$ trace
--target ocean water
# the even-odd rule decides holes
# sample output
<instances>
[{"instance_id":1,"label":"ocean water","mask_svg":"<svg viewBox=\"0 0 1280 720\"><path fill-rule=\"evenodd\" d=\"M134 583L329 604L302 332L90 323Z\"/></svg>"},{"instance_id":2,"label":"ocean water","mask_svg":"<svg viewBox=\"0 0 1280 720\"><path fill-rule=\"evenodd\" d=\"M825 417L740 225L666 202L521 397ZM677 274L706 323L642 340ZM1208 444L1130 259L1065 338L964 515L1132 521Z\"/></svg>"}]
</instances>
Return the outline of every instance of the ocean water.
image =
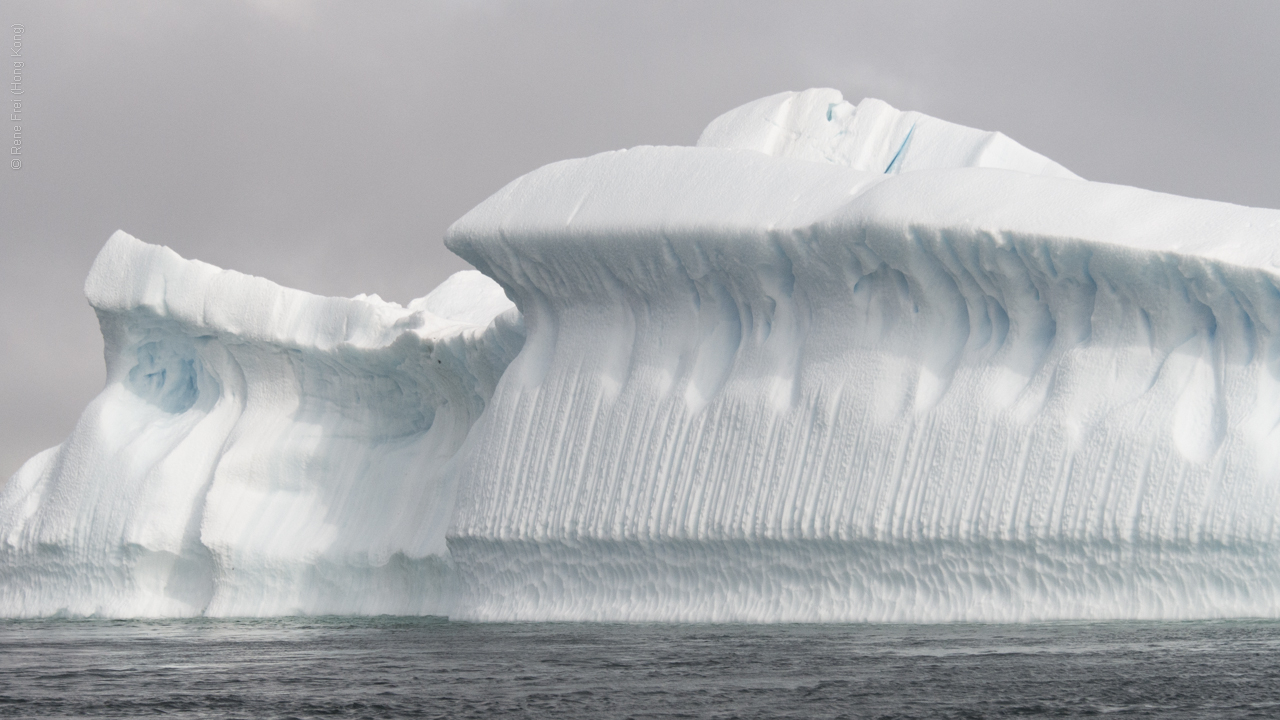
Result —
<instances>
[{"instance_id":1,"label":"ocean water","mask_svg":"<svg viewBox=\"0 0 1280 720\"><path fill-rule=\"evenodd\" d=\"M468 624L429 619L289 618L285 619L125 621L81 620L0 621L0 717L341 718L951 718L1030 717L1280 718L1280 623L1268 621L1006 625L852 625Z\"/></svg>"}]
</instances>

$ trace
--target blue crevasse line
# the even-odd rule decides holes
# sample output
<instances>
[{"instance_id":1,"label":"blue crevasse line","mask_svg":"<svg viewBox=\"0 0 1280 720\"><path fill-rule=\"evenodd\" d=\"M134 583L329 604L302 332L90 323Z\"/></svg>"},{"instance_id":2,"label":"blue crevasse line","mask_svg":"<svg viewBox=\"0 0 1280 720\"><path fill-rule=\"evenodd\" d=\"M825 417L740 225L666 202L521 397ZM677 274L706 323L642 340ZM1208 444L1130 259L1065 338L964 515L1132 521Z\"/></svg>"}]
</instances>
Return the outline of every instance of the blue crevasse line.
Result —
<instances>
[{"instance_id":1,"label":"blue crevasse line","mask_svg":"<svg viewBox=\"0 0 1280 720\"><path fill-rule=\"evenodd\" d=\"M913 123L897 152L884 172L886 174L891 172L903 154L911 138L914 131L915 124Z\"/></svg>"}]
</instances>

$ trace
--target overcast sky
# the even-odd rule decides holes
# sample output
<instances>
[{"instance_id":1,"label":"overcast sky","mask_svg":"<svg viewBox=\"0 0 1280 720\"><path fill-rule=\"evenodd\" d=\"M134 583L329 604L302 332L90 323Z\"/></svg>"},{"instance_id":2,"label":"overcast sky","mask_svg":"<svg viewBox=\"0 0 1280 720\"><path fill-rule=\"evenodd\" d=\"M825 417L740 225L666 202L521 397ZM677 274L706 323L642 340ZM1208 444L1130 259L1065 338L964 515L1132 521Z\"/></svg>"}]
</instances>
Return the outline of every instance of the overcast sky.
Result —
<instances>
[{"instance_id":1,"label":"overcast sky","mask_svg":"<svg viewBox=\"0 0 1280 720\"><path fill-rule=\"evenodd\" d=\"M1280 208L1280 3L1071 2L683 3L529 2L31 2L0 0L7 48L14 23L23 24L23 168L0 167L0 479L12 473L25 458L62 440L103 382L102 347L95 316L82 297L82 281L103 241L117 228L200 259L324 295L374 292L401 303L424 293L464 265L440 243L447 225L507 182L547 162L641 144L692 144L707 121L738 104L784 90L834 86L854 103L866 95L959 123L1002 132L1090 179L1256 206Z\"/></svg>"}]
</instances>

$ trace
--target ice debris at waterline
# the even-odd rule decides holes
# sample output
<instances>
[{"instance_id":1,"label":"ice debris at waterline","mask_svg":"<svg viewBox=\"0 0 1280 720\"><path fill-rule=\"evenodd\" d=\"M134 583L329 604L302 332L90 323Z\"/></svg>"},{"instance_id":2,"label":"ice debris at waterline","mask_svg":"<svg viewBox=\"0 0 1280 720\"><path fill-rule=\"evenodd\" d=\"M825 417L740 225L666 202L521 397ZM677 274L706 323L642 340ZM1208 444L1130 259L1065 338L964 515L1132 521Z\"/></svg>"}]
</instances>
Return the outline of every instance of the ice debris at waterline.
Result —
<instances>
[{"instance_id":1,"label":"ice debris at waterline","mask_svg":"<svg viewBox=\"0 0 1280 720\"><path fill-rule=\"evenodd\" d=\"M854 107L830 89L765 97L714 120L695 147L645 147L552 164L516 180L455 223L445 243L483 273L461 273L406 309L374 298L324 299L193 261L118 233L104 248L85 285L105 336L109 382L66 442L31 459L0 492L0 615L262 615L292 613L429 613L476 620L911 621L1280 616L1280 213L1085 181L1001 135L972 130L868 100Z\"/></svg>"}]
</instances>

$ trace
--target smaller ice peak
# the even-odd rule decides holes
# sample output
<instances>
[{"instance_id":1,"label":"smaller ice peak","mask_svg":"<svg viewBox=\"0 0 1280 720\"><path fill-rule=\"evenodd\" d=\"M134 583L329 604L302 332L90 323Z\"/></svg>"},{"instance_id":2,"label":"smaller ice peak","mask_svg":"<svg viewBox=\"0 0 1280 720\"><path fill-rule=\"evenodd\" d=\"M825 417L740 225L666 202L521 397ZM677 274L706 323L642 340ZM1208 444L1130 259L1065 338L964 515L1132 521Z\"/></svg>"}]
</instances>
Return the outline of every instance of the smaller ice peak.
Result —
<instances>
[{"instance_id":1,"label":"smaller ice peak","mask_svg":"<svg viewBox=\"0 0 1280 720\"><path fill-rule=\"evenodd\" d=\"M846 102L838 90L821 88L795 92L784 92L747 103L716 118L705 128L696 146L755 150L768 155L829 163L866 171L893 174L915 170L975 167L997 168L1055 177L1078 179L1076 175L1048 158L1026 148L1001 133L980 130L940 120L915 111L901 111L880 100L867 98L857 105Z\"/></svg>"},{"instance_id":2,"label":"smaller ice peak","mask_svg":"<svg viewBox=\"0 0 1280 720\"><path fill-rule=\"evenodd\" d=\"M499 315L514 310L515 305L506 295L500 286L491 279L476 270L467 270L453 274L427 295L410 302L408 307L409 311L424 311L441 318L460 323L481 326L487 325Z\"/></svg>"},{"instance_id":3,"label":"smaller ice peak","mask_svg":"<svg viewBox=\"0 0 1280 720\"><path fill-rule=\"evenodd\" d=\"M117 232L101 251L86 282L86 295L99 315L108 380L64 443L31 459L0 490L0 617L64 614L115 617L211 615L347 614L444 614L449 608L452 577L444 536L452 503L451 460L488 403L498 379L524 343L524 323L495 282L470 271L407 308L372 296L326 298L204 263Z\"/></svg>"}]
</instances>

